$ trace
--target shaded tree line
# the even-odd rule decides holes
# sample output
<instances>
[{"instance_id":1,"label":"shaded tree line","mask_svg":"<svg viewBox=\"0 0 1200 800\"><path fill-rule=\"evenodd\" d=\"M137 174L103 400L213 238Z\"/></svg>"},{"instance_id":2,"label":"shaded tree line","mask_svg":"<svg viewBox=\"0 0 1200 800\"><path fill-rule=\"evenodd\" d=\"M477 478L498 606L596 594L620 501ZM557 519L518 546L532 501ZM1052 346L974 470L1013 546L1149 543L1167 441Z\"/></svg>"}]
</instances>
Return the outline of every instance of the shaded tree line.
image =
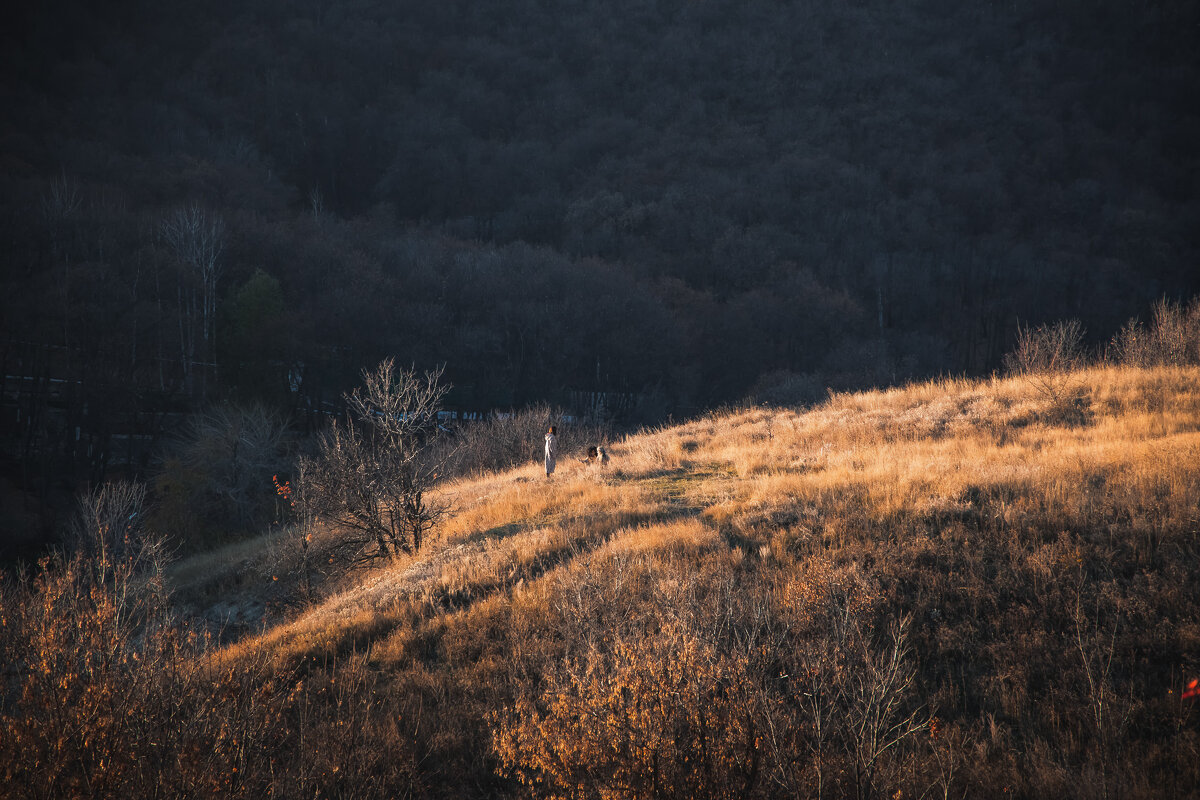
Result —
<instances>
[{"instance_id":1,"label":"shaded tree line","mask_svg":"<svg viewBox=\"0 0 1200 800\"><path fill-rule=\"evenodd\" d=\"M1198 76L1189 35L1200 13L1192 4L1017 2L916 4L633 0L555 4L250 2L177 9L131 0L101 9L76 0L21 8L0 36L0 277L6 478L26 487L144 468L153 444L187 413L219 401L261 402L288 411L300 426L317 430L364 367L388 357L423 370L446 364L450 407L479 410L568 401L573 391L625 392L644 398L630 417L650 421L746 396L799 397L945 372L981 373L998 367L1021 325L1075 317L1098 343L1163 295L1177 300L1200 292L1197 185L1200 122L1191 99Z\"/></svg>"}]
</instances>

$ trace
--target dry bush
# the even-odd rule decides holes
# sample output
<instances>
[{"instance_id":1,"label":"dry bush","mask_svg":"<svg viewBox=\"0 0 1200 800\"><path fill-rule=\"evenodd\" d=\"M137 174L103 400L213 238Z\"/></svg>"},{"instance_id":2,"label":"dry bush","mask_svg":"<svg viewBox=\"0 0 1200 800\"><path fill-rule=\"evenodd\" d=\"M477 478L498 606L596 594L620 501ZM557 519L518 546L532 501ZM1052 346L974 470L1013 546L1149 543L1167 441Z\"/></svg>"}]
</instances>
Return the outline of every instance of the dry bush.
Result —
<instances>
[{"instance_id":1,"label":"dry bush","mask_svg":"<svg viewBox=\"0 0 1200 800\"><path fill-rule=\"evenodd\" d=\"M512 711L522 720L502 727L496 743L499 756L528 782L547 788L552 796L621 798L644 797L748 797L758 786L762 764L759 734L753 723L741 664L679 627L669 626L650 638L632 638L563 665L561 672L550 677L539 699L520 695Z\"/></svg>"},{"instance_id":2,"label":"dry bush","mask_svg":"<svg viewBox=\"0 0 1200 800\"><path fill-rule=\"evenodd\" d=\"M1114 362L1130 366L1151 367L1163 365L1180 366L1200 364L1200 296L1186 306L1161 299L1154 305L1152 322L1148 329L1135 319L1128 322L1113 339L1109 347L1109 358Z\"/></svg>"},{"instance_id":3,"label":"dry bush","mask_svg":"<svg viewBox=\"0 0 1200 800\"><path fill-rule=\"evenodd\" d=\"M915 672L902 621L881 638L867 632L881 620L877 598L858 574L822 565L795 579L710 548L678 550L665 541L656 553L638 549L632 558L612 550L561 579L563 630L569 651L558 663L538 665L536 682L518 686L511 709L491 714L496 726L493 744L503 771L516 777L535 797L664 797L889 796L912 787L904 772L915 769L915 734L922 726L914 684Z\"/></svg>"},{"instance_id":4,"label":"dry bush","mask_svg":"<svg viewBox=\"0 0 1200 800\"><path fill-rule=\"evenodd\" d=\"M1038 327L1034 329L1018 327L1017 343L1015 349L1003 357L1008 374L1023 376L1041 393L1052 402L1051 410L1054 416L1068 420L1081 420L1086 405L1078 396L1078 387L1071 377L1072 373L1083 365L1085 359L1082 345L1084 331L1078 320L1072 319Z\"/></svg>"},{"instance_id":5,"label":"dry bush","mask_svg":"<svg viewBox=\"0 0 1200 800\"><path fill-rule=\"evenodd\" d=\"M94 561L97 568L103 571L120 564L127 572L139 572L145 569L157 571L163 559L163 542L147 531L144 511L146 492L144 484L122 481L105 484L92 491L80 496L76 513L69 526L68 544L71 548L84 558Z\"/></svg>"},{"instance_id":6,"label":"dry bush","mask_svg":"<svg viewBox=\"0 0 1200 800\"><path fill-rule=\"evenodd\" d=\"M796 572L786 569L775 573L768 598L774 617L770 630L772 660L758 670L766 705L776 710L769 722L774 784L791 796L885 797L911 790L913 772L920 772L917 734L924 729L926 717L916 690L916 663L909 642L909 618L891 619L879 593L857 567L841 567L817 557Z\"/></svg>"},{"instance_id":7,"label":"dry bush","mask_svg":"<svg viewBox=\"0 0 1200 800\"><path fill-rule=\"evenodd\" d=\"M1073 319L1035 328L1019 327L1016 348L1005 356L1005 367L1010 374L1023 375L1069 371L1079 366L1083 357L1082 349L1083 329L1078 320Z\"/></svg>"},{"instance_id":8,"label":"dry bush","mask_svg":"<svg viewBox=\"0 0 1200 800\"><path fill-rule=\"evenodd\" d=\"M160 579L159 542L125 536L125 525L113 528L114 517L124 522L130 493L117 489L96 494L81 503L84 513L76 530L82 534L86 523L94 523L85 547L72 556L61 555L41 560L34 575L22 574L4 581L2 622L6 688L0 723L0 773L8 792L30 797L113 796L127 786L143 787L151 777L136 755L126 748L131 737L153 751L153 734L143 729L144 701L153 691L157 675L142 666L167 654L178 640L166 628L165 600Z\"/></svg>"}]
</instances>

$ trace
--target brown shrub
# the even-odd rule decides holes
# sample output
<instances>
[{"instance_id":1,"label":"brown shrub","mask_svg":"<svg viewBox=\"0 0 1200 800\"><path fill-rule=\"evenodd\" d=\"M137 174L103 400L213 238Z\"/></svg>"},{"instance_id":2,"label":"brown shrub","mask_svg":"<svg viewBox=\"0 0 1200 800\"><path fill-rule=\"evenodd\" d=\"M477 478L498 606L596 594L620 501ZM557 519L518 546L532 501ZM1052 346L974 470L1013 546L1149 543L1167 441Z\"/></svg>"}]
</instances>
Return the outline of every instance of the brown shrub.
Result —
<instances>
[{"instance_id":1,"label":"brown shrub","mask_svg":"<svg viewBox=\"0 0 1200 800\"><path fill-rule=\"evenodd\" d=\"M912 787L904 772L914 770L914 734L923 727L904 620L880 638L867 632L881 619L877 598L857 572L821 564L796 578L714 553L689 574L682 573L688 560L667 553L640 561L641 580L630 580L628 563L621 567L625 585L654 599L657 609L612 597L596 608L570 579L562 589L579 599L564 616L589 621L573 627L574 650L557 663L542 665L537 682L518 686L511 709L490 714L496 728L492 743L504 769L536 795L571 797L773 797L782 791L791 796L888 796ZM638 608L638 624L606 618L613 608ZM577 580L591 583L594 568L605 574L622 560L580 569Z\"/></svg>"}]
</instances>

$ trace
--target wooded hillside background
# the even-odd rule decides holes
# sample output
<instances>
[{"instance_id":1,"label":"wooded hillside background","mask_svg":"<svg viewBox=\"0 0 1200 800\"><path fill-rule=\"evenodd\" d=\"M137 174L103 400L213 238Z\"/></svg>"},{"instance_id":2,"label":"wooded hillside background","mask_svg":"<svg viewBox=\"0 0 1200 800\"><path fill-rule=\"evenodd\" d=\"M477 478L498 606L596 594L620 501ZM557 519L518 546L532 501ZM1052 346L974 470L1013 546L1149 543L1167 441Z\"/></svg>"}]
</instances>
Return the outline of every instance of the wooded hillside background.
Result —
<instances>
[{"instance_id":1,"label":"wooded hillside background","mask_svg":"<svg viewBox=\"0 0 1200 800\"><path fill-rule=\"evenodd\" d=\"M1200 131L1196 3L1090 0L783 2L763 0L538 0L418 2L227 0L196 4L49 0L15 7L0 34L0 357L3 367L5 475L20 486L58 473L100 481L115 463L137 470L146 449L184 414L223 400L260 401L302 416L321 412L384 355L422 369L445 363L452 407L477 411L543 401L569 405L574 392L621 392L629 419L650 422L751 395L792 400L945 372L979 374L997 368L1020 323L1077 317L1097 344L1160 297L1182 300L1200 291Z\"/></svg>"}]
</instances>

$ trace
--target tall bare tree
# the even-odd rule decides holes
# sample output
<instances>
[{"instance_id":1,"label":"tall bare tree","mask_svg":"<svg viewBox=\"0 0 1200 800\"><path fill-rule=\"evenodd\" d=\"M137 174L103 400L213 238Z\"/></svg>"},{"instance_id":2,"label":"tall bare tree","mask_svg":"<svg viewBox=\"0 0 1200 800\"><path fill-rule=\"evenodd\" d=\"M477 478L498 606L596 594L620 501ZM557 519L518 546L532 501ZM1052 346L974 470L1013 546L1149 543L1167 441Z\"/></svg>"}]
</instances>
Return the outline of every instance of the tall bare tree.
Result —
<instances>
[{"instance_id":1,"label":"tall bare tree","mask_svg":"<svg viewBox=\"0 0 1200 800\"><path fill-rule=\"evenodd\" d=\"M164 544L161 538L147 530L143 513L146 493L144 484L121 481L104 484L79 497L77 511L69 529L71 546L102 571L120 566L136 573L147 569L156 573L161 569L164 556Z\"/></svg>"},{"instance_id":2,"label":"tall bare tree","mask_svg":"<svg viewBox=\"0 0 1200 800\"><path fill-rule=\"evenodd\" d=\"M419 551L425 538L445 513L447 507L429 498L429 490L440 475L443 449L429 447L438 433L437 413L449 385L442 383L442 368L419 376L412 370L397 370L390 358L371 371L364 371L364 385L345 396L349 414L344 423L335 421L322 436L317 457L301 459L302 486L298 496L306 513L337 525L342 531L337 548L349 562L358 563Z\"/></svg>"},{"instance_id":3,"label":"tall bare tree","mask_svg":"<svg viewBox=\"0 0 1200 800\"><path fill-rule=\"evenodd\" d=\"M76 220L82 204L82 196L78 182L64 173L53 181L41 199L42 218L50 235L51 255L55 266L61 265L62 272L58 287L63 301L61 305L63 345L69 349L71 342L70 324L73 315L70 302L71 272L71 249L68 243L68 232L72 223Z\"/></svg>"},{"instance_id":4,"label":"tall bare tree","mask_svg":"<svg viewBox=\"0 0 1200 800\"><path fill-rule=\"evenodd\" d=\"M222 218L196 204L174 210L160 224L160 235L172 251L183 270L178 287L181 359L186 384L192 389L198 347L204 351L200 355L215 368L216 336L215 328L217 287L222 271L221 258L225 243L225 226Z\"/></svg>"}]
</instances>

